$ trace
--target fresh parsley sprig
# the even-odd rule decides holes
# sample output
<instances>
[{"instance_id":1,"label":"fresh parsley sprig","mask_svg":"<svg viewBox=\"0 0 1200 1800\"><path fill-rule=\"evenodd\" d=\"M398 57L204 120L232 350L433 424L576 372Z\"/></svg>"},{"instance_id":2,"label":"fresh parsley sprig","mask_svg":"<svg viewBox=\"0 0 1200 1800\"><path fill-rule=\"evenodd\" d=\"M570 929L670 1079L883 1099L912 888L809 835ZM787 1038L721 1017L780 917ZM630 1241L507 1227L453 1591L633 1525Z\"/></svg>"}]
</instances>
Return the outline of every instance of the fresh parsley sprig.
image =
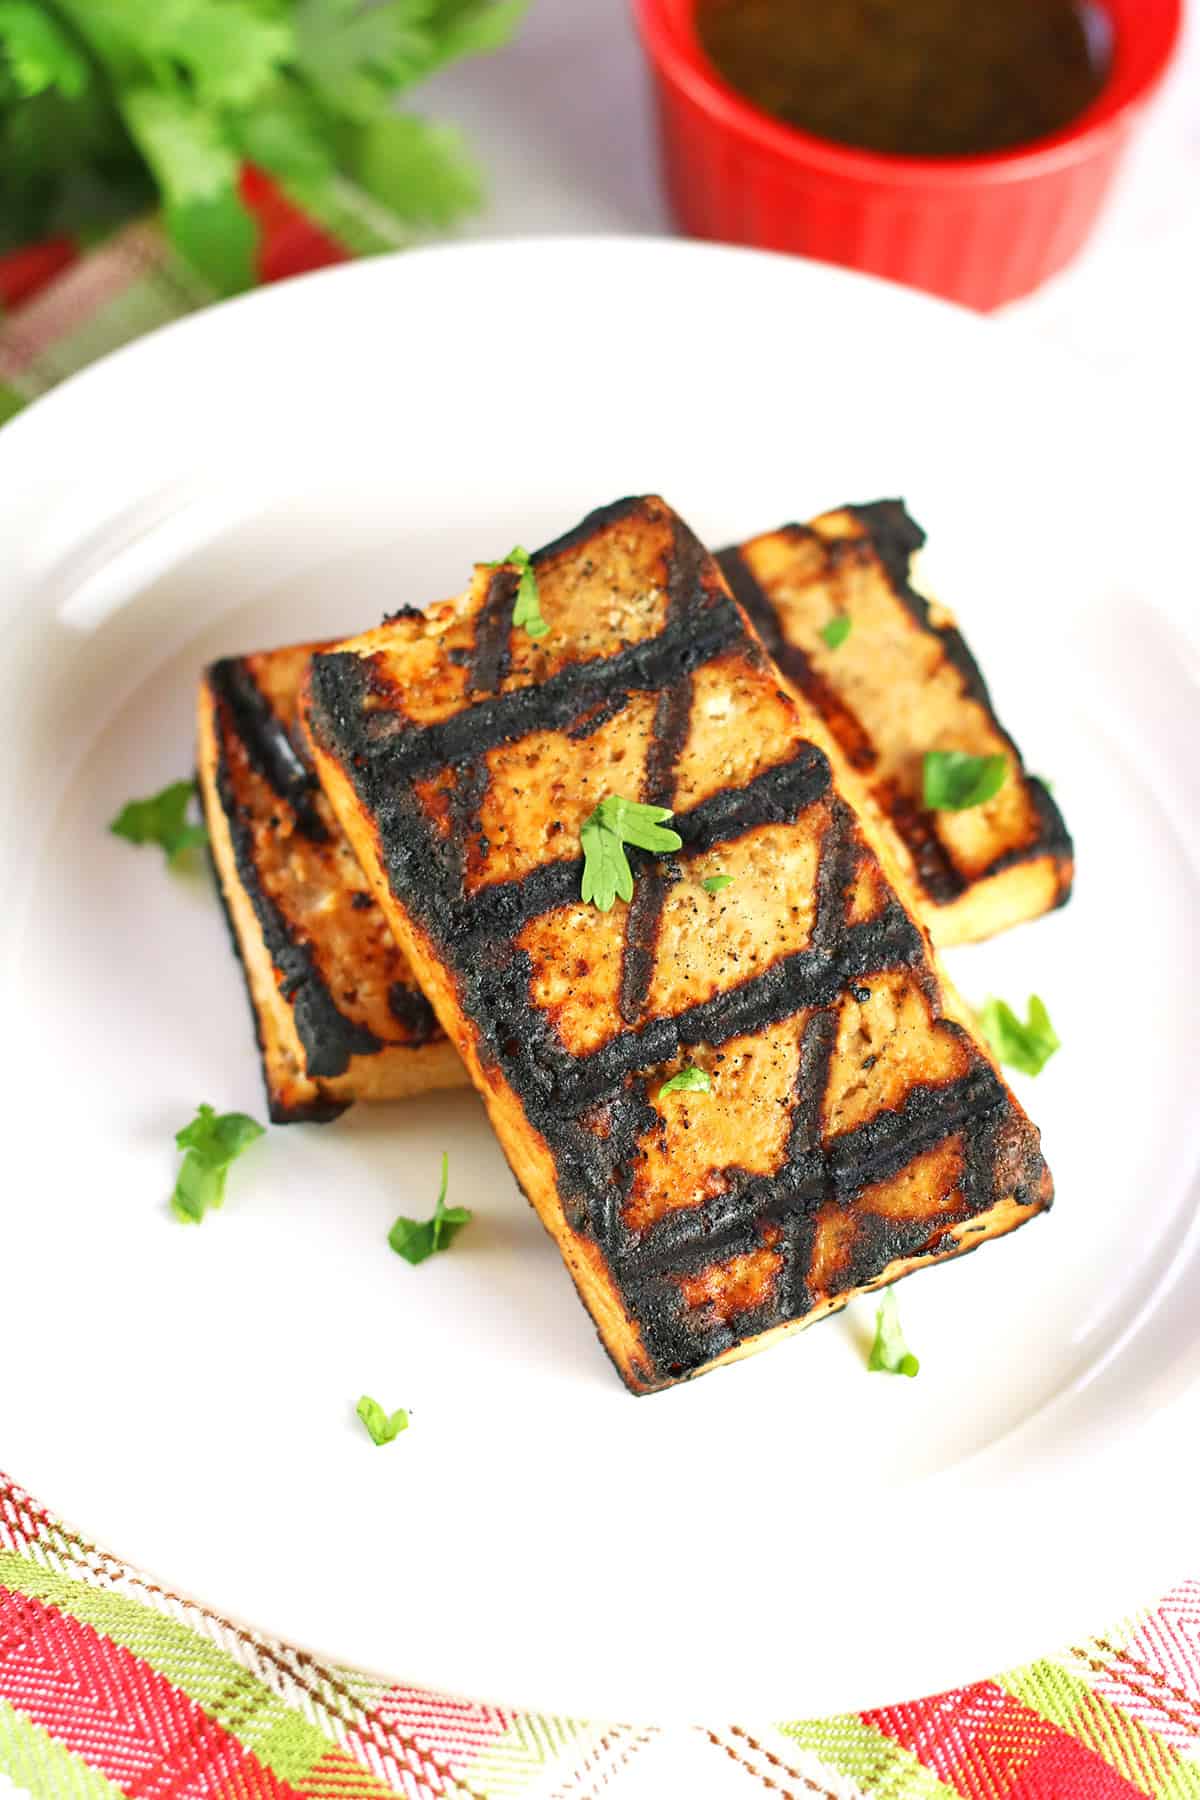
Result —
<instances>
[{"instance_id":1,"label":"fresh parsley sprig","mask_svg":"<svg viewBox=\"0 0 1200 1800\"><path fill-rule=\"evenodd\" d=\"M660 1097L675 1091L687 1091L712 1092L712 1077L705 1071L695 1066L686 1066L663 1083L659 1090Z\"/></svg>"},{"instance_id":2,"label":"fresh parsley sprig","mask_svg":"<svg viewBox=\"0 0 1200 1800\"><path fill-rule=\"evenodd\" d=\"M977 756L960 750L934 750L925 753L923 761L923 803L928 810L959 811L975 808L994 798L1006 781L1009 770L1009 759L1003 754Z\"/></svg>"},{"instance_id":3,"label":"fresh parsley sprig","mask_svg":"<svg viewBox=\"0 0 1200 1800\"><path fill-rule=\"evenodd\" d=\"M519 581L512 619L513 628L524 629L531 638L538 639L548 634L550 627L540 611L540 597L536 573L530 553L521 546L515 546L506 558L501 561L485 564L487 568L511 567L518 572Z\"/></svg>"},{"instance_id":4,"label":"fresh parsley sprig","mask_svg":"<svg viewBox=\"0 0 1200 1800\"><path fill-rule=\"evenodd\" d=\"M169 862L174 862L186 851L206 845L209 839L203 824L188 823L186 815L195 791L191 780L180 780L169 785L153 796L128 802L109 826L112 833L137 846L153 842L163 849Z\"/></svg>"},{"instance_id":5,"label":"fresh parsley sprig","mask_svg":"<svg viewBox=\"0 0 1200 1800\"><path fill-rule=\"evenodd\" d=\"M912 1377L918 1374L920 1366L919 1359L908 1349L901 1327L894 1287L887 1287L877 1312L875 1337L868 1360L868 1370Z\"/></svg>"},{"instance_id":6,"label":"fresh parsley sprig","mask_svg":"<svg viewBox=\"0 0 1200 1800\"><path fill-rule=\"evenodd\" d=\"M482 180L456 131L394 109L394 99L456 58L497 49L511 36L527 0L0 0L0 252L43 236L110 225L161 198L166 226L177 250L222 293L250 285L254 279L257 229L241 193L244 164L266 171L316 221L357 252L398 247L411 229L443 226L480 204Z\"/></svg>"},{"instance_id":7,"label":"fresh parsley sprig","mask_svg":"<svg viewBox=\"0 0 1200 1800\"><path fill-rule=\"evenodd\" d=\"M631 844L658 855L681 848L682 840L675 831L664 828L663 822L673 817L671 809L628 800L620 796L608 796L598 804L580 828L584 857L581 898L603 912L610 911L617 896L627 902L632 899L634 888L633 876L624 847Z\"/></svg>"},{"instance_id":8,"label":"fresh parsley sprig","mask_svg":"<svg viewBox=\"0 0 1200 1800\"><path fill-rule=\"evenodd\" d=\"M194 1120L176 1134L176 1146L185 1153L171 1200L172 1210L177 1218L185 1222L199 1223L208 1211L222 1206L229 1167L253 1142L264 1134L265 1128L250 1116L237 1112L218 1115L211 1105L201 1103Z\"/></svg>"},{"instance_id":9,"label":"fresh parsley sprig","mask_svg":"<svg viewBox=\"0 0 1200 1800\"><path fill-rule=\"evenodd\" d=\"M412 1265L420 1264L436 1252L447 1249L459 1232L473 1217L471 1210L463 1207L446 1207L445 1203L448 1186L448 1153L443 1153L440 1187L433 1216L423 1222L400 1216L395 1222L388 1236L390 1247Z\"/></svg>"},{"instance_id":10,"label":"fresh parsley sprig","mask_svg":"<svg viewBox=\"0 0 1200 1800\"><path fill-rule=\"evenodd\" d=\"M357 1403L356 1412L375 1445L380 1446L390 1443L403 1431L409 1428L409 1414L402 1407L389 1415L379 1403L368 1395L363 1395Z\"/></svg>"},{"instance_id":11,"label":"fresh parsley sprig","mask_svg":"<svg viewBox=\"0 0 1200 1800\"><path fill-rule=\"evenodd\" d=\"M986 1039L1001 1062L1031 1076L1037 1076L1062 1044L1052 1025L1046 1006L1038 995L1029 997L1027 1021L1023 1022L1005 1001L993 997L988 999L978 1015Z\"/></svg>"}]
</instances>

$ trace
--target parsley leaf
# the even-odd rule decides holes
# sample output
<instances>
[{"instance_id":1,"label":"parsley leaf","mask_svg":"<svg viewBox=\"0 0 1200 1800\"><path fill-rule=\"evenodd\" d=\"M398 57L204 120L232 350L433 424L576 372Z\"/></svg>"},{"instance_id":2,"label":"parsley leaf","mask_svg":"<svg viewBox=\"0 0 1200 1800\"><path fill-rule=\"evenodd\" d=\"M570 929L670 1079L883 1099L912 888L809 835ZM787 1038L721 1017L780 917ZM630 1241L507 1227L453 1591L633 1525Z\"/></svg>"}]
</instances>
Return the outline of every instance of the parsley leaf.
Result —
<instances>
[{"instance_id":1,"label":"parsley leaf","mask_svg":"<svg viewBox=\"0 0 1200 1800\"><path fill-rule=\"evenodd\" d=\"M195 788L190 780L181 780L169 785L152 797L128 802L108 828L112 833L136 845L158 843L172 863L186 850L204 846L209 841L204 826L186 823L186 813Z\"/></svg>"},{"instance_id":2,"label":"parsley leaf","mask_svg":"<svg viewBox=\"0 0 1200 1800\"><path fill-rule=\"evenodd\" d=\"M445 1201L448 1185L448 1153L443 1153L441 1183L433 1216L427 1221L418 1221L402 1216L395 1221L388 1238L391 1248L412 1265L420 1264L437 1251L447 1249L464 1226L472 1220L471 1209L460 1207L446 1208Z\"/></svg>"},{"instance_id":3,"label":"parsley leaf","mask_svg":"<svg viewBox=\"0 0 1200 1800\"><path fill-rule=\"evenodd\" d=\"M659 1096L675 1091L693 1091L710 1092L712 1088L711 1076L706 1072L692 1065L682 1069L662 1084L659 1090Z\"/></svg>"},{"instance_id":4,"label":"parsley leaf","mask_svg":"<svg viewBox=\"0 0 1200 1800\"><path fill-rule=\"evenodd\" d=\"M720 873L703 880L701 884L709 894L714 895L733 885L733 878L726 874Z\"/></svg>"},{"instance_id":5,"label":"parsley leaf","mask_svg":"<svg viewBox=\"0 0 1200 1800\"><path fill-rule=\"evenodd\" d=\"M844 643L850 634L853 622L852 617L847 614L839 614L831 618L826 624L819 628L819 634L830 651L835 651Z\"/></svg>"},{"instance_id":6,"label":"parsley leaf","mask_svg":"<svg viewBox=\"0 0 1200 1800\"><path fill-rule=\"evenodd\" d=\"M22 98L30 99L53 87L66 97L79 97L91 79L88 65L71 41L44 7L29 0L0 0L0 44L3 50L3 67Z\"/></svg>"},{"instance_id":7,"label":"parsley leaf","mask_svg":"<svg viewBox=\"0 0 1200 1800\"><path fill-rule=\"evenodd\" d=\"M585 859L580 898L603 912L610 911L616 896L628 902L633 896L633 875L623 846L628 843L659 855L680 848L683 841L675 831L663 829L662 822L673 817L670 809L627 800L619 796L609 796L601 801L581 826L581 841Z\"/></svg>"},{"instance_id":8,"label":"parsley leaf","mask_svg":"<svg viewBox=\"0 0 1200 1800\"><path fill-rule=\"evenodd\" d=\"M390 114L360 127L343 141L348 172L367 194L397 217L417 226L444 227L481 206L484 191L479 171L468 153L462 135L453 127L434 123L412 114ZM535 596L534 612L536 617L536 581L530 568L528 577Z\"/></svg>"},{"instance_id":9,"label":"parsley leaf","mask_svg":"<svg viewBox=\"0 0 1200 1800\"><path fill-rule=\"evenodd\" d=\"M217 1114L211 1105L201 1104L194 1119L176 1134L176 1146L185 1153L171 1202L175 1216L186 1222L200 1223L208 1210L222 1206L229 1166L253 1142L264 1134L264 1127L251 1117L241 1113Z\"/></svg>"},{"instance_id":10,"label":"parsley leaf","mask_svg":"<svg viewBox=\"0 0 1200 1800\"><path fill-rule=\"evenodd\" d=\"M356 1412L376 1446L381 1446L391 1442L409 1426L409 1414L404 1408L389 1415L379 1403L369 1396L363 1395L357 1403Z\"/></svg>"},{"instance_id":11,"label":"parsley leaf","mask_svg":"<svg viewBox=\"0 0 1200 1800\"><path fill-rule=\"evenodd\" d=\"M512 567L519 572L519 581L512 621L514 628L524 628L532 638L538 638L548 634L549 626L540 611L540 598L536 575L529 552L520 546L515 546L505 559L484 565L489 568Z\"/></svg>"},{"instance_id":12,"label":"parsley leaf","mask_svg":"<svg viewBox=\"0 0 1200 1800\"><path fill-rule=\"evenodd\" d=\"M988 999L979 1015L983 1033L1000 1061L1030 1076L1037 1076L1062 1044L1052 1025L1044 1002L1034 994L1029 1000L1027 1022L1023 1023L1006 1002L995 998Z\"/></svg>"},{"instance_id":13,"label":"parsley leaf","mask_svg":"<svg viewBox=\"0 0 1200 1800\"><path fill-rule=\"evenodd\" d=\"M456 132L393 111L396 96L458 57L494 51L512 35L527 0L0 0L0 247L116 223L151 204L157 186L175 249L221 292L248 285L256 273L254 225L240 193L243 158L269 171L319 225L353 250L379 250L406 241L405 227L441 226L479 204L481 181Z\"/></svg>"},{"instance_id":14,"label":"parsley leaf","mask_svg":"<svg viewBox=\"0 0 1200 1800\"><path fill-rule=\"evenodd\" d=\"M919 1359L908 1350L900 1324L894 1287L887 1287L877 1312L875 1337L868 1361L868 1370L912 1377L918 1374L920 1366Z\"/></svg>"},{"instance_id":15,"label":"parsley leaf","mask_svg":"<svg viewBox=\"0 0 1200 1800\"><path fill-rule=\"evenodd\" d=\"M926 809L954 811L971 809L990 801L1004 784L1008 774L1008 758L1002 754L979 756L956 750L926 751L923 763L923 801Z\"/></svg>"}]
</instances>

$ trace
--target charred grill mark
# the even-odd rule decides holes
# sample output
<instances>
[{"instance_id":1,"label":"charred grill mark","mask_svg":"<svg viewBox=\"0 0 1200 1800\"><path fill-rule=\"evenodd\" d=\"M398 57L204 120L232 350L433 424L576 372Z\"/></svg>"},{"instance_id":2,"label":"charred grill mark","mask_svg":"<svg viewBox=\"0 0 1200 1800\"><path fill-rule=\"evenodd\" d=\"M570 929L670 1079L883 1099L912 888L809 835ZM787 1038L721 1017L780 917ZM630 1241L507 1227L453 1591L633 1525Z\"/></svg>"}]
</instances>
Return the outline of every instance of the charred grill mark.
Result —
<instances>
[{"instance_id":1,"label":"charred grill mark","mask_svg":"<svg viewBox=\"0 0 1200 1800\"><path fill-rule=\"evenodd\" d=\"M265 1045L261 1020L230 908L215 860L209 851L209 862L220 905L234 954L242 973L254 1028L256 1044L262 1063L264 1087L270 1121L274 1124L302 1122L323 1123L330 1122L347 1110L350 1103L329 1100L319 1097L310 1102L289 1106L278 1091L272 1086L265 1056Z\"/></svg>"},{"instance_id":2,"label":"charred grill mark","mask_svg":"<svg viewBox=\"0 0 1200 1800\"><path fill-rule=\"evenodd\" d=\"M801 1041L786 1160L795 1162L809 1155L820 1144L823 1134L823 1112L831 1062L839 1028L839 1010L836 1006L813 1011L806 1020Z\"/></svg>"},{"instance_id":3,"label":"charred grill mark","mask_svg":"<svg viewBox=\"0 0 1200 1800\"><path fill-rule=\"evenodd\" d=\"M377 825L393 890L450 961L485 1064L501 1071L554 1159L557 1187L568 1223L599 1246L648 1348L647 1384L689 1373L750 1334L804 1315L815 1302L809 1287L817 1216L823 1207L852 1204L864 1186L890 1178L956 1131L963 1140L962 1203L919 1221L890 1221L858 1231L850 1253L851 1277L859 1286L884 1274L888 1247L909 1232L919 1254L934 1254L948 1223L986 1213L1003 1194L1017 1192L1042 1205L1050 1191L1034 1128L1013 1119L1006 1093L991 1068L978 1057L966 1078L911 1090L901 1106L825 1144L820 1125L841 999L849 985L889 968L930 980L923 935L895 900L875 919L847 926L847 892L864 849L851 814L834 797L822 850L812 944L738 987L668 1018L626 1030L586 1058L569 1055L531 998L532 959L513 940L526 919L578 898L579 862L559 862L459 899L453 860L407 790L417 774L479 760L496 744L540 730L567 730L636 691L662 692L732 645L758 656L730 605L680 533L669 561L669 621L657 637L553 676L541 689L498 696L434 727L401 729L391 740L372 743L359 710L366 679L351 655L325 656L314 664L314 726L340 760ZM674 1058L685 1044L722 1042L807 1010L785 1166L769 1176L729 1169L727 1191L668 1215L637 1235L621 1219L645 1138L656 1124L645 1071ZM773 819L789 819L829 794L830 770L821 752L805 745L791 761L675 820L687 850L692 852ZM686 1307L679 1279L769 1243L784 1255L768 1301L724 1324L711 1311ZM617 503L541 554L579 546L605 523L629 514L630 503Z\"/></svg>"},{"instance_id":4,"label":"charred grill mark","mask_svg":"<svg viewBox=\"0 0 1200 1800\"><path fill-rule=\"evenodd\" d=\"M567 728L566 736L573 741L582 741L591 736L623 711L629 700L629 692L619 692L610 696L582 715Z\"/></svg>"},{"instance_id":5,"label":"charred grill mark","mask_svg":"<svg viewBox=\"0 0 1200 1800\"><path fill-rule=\"evenodd\" d=\"M264 889L257 869L253 825L235 790L228 762L226 732L218 717L217 797L229 827L237 876L251 904L273 965L280 993L289 1006L306 1061L307 1074L313 1081L344 1075L352 1056L375 1054L384 1047L372 1032L342 1013L324 979L308 942L294 930L286 915ZM335 1113L306 1110L301 1113L288 1112L286 1117L333 1117Z\"/></svg>"},{"instance_id":6,"label":"charred grill mark","mask_svg":"<svg viewBox=\"0 0 1200 1800\"><path fill-rule=\"evenodd\" d=\"M1054 906L1061 907L1069 900L1072 889L1074 844L1061 813L1043 782L1035 776L1025 776L1038 821L1037 833L1028 844L1015 847L1003 853L984 869L978 879L985 879L1013 867L1048 855L1057 861L1058 889Z\"/></svg>"},{"instance_id":7,"label":"charred grill mark","mask_svg":"<svg viewBox=\"0 0 1200 1800\"><path fill-rule=\"evenodd\" d=\"M621 1018L628 1026L639 1023L646 1004L655 965L663 905L668 888L675 878L670 862L640 854L637 858L635 891L627 912L618 1005ZM641 789L643 803L670 808L673 804L676 763L688 736L693 688L690 676L658 696Z\"/></svg>"},{"instance_id":8,"label":"charred grill mark","mask_svg":"<svg viewBox=\"0 0 1200 1800\"><path fill-rule=\"evenodd\" d=\"M450 829L447 845L448 865L452 861L457 873L455 899L460 901L464 898L466 877L484 861L482 829L480 815L482 805L490 784L490 769L485 759L459 766L454 772L454 780L447 793L447 801Z\"/></svg>"},{"instance_id":9,"label":"charred grill mark","mask_svg":"<svg viewBox=\"0 0 1200 1800\"><path fill-rule=\"evenodd\" d=\"M389 986L387 996L389 1011L405 1031L407 1044L414 1048L422 1046L440 1035L440 1027L432 1007L424 995L415 987L402 982L395 982Z\"/></svg>"},{"instance_id":10,"label":"charred grill mark","mask_svg":"<svg viewBox=\"0 0 1200 1800\"><path fill-rule=\"evenodd\" d=\"M810 702L831 731L851 766L865 774L876 766L877 753L855 714L846 706L834 688L819 674L803 650L786 639L771 601L737 546L718 552L716 558L737 601L742 606L778 669Z\"/></svg>"},{"instance_id":11,"label":"charred grill mark","mask_svg":"<svg viewBox=\"0 0 1200 1800\"><path fill-rule=\"evenodd\" d=\"M1020 753L997 719L987 686L974 657L958 629L933 623L928 600L910 585L910 561L927 537L899 499L846 506L865 533L862 540L835 540L822 544L826 559L833 564L865 542L877 558L893 592L922 630L937 638L949 663L959 674L965 693L985 710L992 725L1009 747L1014 768L1024 774ZM1040 828L1028 844L1007 850L969 882L957 868L938 835L935 817L889 782L876 790L878 800L910 853L919 882L932 901L939 906L953 903L975 882L1047 855L1069 863L1075 849L1058 807L1038 779L1026 776ZM878 763L876 752L855 714L847 708L833 687L816 672L803 651L785 640L771 599L755 577L737 546L716 555L725 577L783 675L800 690L820 714L853 768L868 776ZM1070 898L1071 877L1060 871L1058 906ZM811 539L809 528L792 526L787 531Z\"/></svg>"},{"instance_id":12,"label":"charred grill mark","mask_svg":"<svg viewBox=\"0 0 1200 1800\"><path fill-rule=\"evenodd\" d=\"M469 665L468 686L470 691L492 693L497 692L509 669L512 620L519 582L518 572L508 567L499 567L492 572L484 602L476 617L474 649Z\"/></svg>"},{"instance_id":13,"label":"charred grill mark","mask_svg":"<svg viewBox=\"0 0 1200 1800\"><path fill-rule=\"evenodd\" d=\"M654 1018L641 1028L624 1031L584 1057L565 1052L555 1039L516 1046L516 1054L507 1060L510 1081L523 1093L533 1084L556 1111L571 1112L596 1100L630 1070L670 1062L683 1048L702 1043L718 1045L733 1037L757 1031L807 1007L832 1005L856 975L913 966L922 957L921 935L898 904L894 904L879 917L849 929L836 953L807 949L778 959L766 971L672 1016Z\"/></svg>"},{"instance_id":14,"label":"charred grill mark","mask_svg":"<svg viewBox=\"0 0 1200 1800\"><path fill-rule=\"evenodd\" d=\"M792 759L762 772L743 787L723 789L707 800L672 819L672 826L683 839L684 851L696 854L766 825L790 823L827 794L832 776L827 759L818 748L805 743ZM472 937L514 936L532 919L578 900L583 866L582 858L545 863L518 880L492 884L474 897L469 921Z\"/></svg>"},{"instance_id":15,"label":"charred grill mark","mask_svg":"<svg viewBox=\"0 0 1200 1800\"><path fill-rule=\"evenodd\" d=\"M618 499L590 512L576 525L541 547L533 555L534 564L553 560L603 534L611 525L625 521L641 521L658 522L665 516L662 507L641 496L631 496Z\"/></svg>"},{"instance_id":16,"label":"charred grill mark","mask_svg":"<svg viewBox=\"0 0 1200 1800\"><path fill-rule=\"evenodd\" d=\"M380 741L372 741L363 729L361 703L368 690L367 659L345 651L315 656L312 667L313 726L332 749L350 743L364 765L355 774L367 773L381 787L394 788L446 765L482 757L500 745L540 731L566 730L581 714L617 695L635 691L658 692L744 639L738 613L723 594L713 594L711 603L657 635L626 647L605 658L569 665L541 682L480 702L434 725L403 727Z\"/></svg>"},{"instance_id":17,"label":"charred grill mark","mask_svg":"<svg viewBox=\"0 0 1200 1800\"><path fill-rule=\"evenodd\" d=\"M320 789L315 775L297 753L286 723L278 717L255 680L245 659L231 658L217 662L208 670L208 679L219 708L226 709L249 760L293 814L297 830L312 841L327 841L330 835L316 805Z\"/></svg>"},{"instance_id":18,"label":"charred grill mark","mask_svg":"<svg viewBox=\"0 0 1200 1800\"><path fill-rule=\"evenodd\" d=\"M965 693L985 710L993 727L1008 745L1015 771L1024 772L1019 750L996 716L988 687L970 648L956 627L937 625L931 620L929 601L910 585L911 556L926 543L926 533L907 511L902 500L885 500L846 507L861 525L886 574L893 591L921 628L939 639L945 655L962 680ZM1003 853L976 878L980 880L1047 853L1068 860L1074 856L1073 843L1059 809L1041 782L1026 775L1039 825L1037 836L1028 844ZM1070 897L1070 878L1060 881L1060 906ZM951 870L961 893L966 884ZM932 897L941 899L931 886Z\"/></svg>"},{"instance_id":19,"label":"charred grill mark","mask_svg":"<svg viewBox=\"0 0 1200 1800\"><path fill-rule=\"evenodd\" d=\"M956 867L937 833L935 814L915 805L893 780L877 785L875 794L893 827L907 848L918 880L923 890L936 905L951 904L966 891L968 883Z\"/></svg>"}]
</instances>

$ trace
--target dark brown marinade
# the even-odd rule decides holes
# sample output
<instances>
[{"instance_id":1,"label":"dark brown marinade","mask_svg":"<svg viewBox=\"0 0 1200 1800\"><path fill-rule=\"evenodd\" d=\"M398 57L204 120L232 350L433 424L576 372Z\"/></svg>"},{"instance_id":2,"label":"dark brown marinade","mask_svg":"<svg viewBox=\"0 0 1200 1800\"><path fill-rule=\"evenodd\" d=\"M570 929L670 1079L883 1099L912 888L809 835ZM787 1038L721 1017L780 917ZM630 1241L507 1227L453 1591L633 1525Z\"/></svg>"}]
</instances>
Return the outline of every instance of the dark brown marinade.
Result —
<instances>
[{"instance_id":1,"label":"dark brown marinade","mask_svg":"<svg viewBox=\"0 0 1200 1800\"><path fill-rule=\"evenodd\" d=\"M761 110L796 128L837 143L887 154L936 158L969 156L1011 149L1051 135L1074 121L1099 94L1107 77L1109 59L1078 0L744 0L700 0L696 13L697 36L721 78Z\"/></svg>"}]
</instances>

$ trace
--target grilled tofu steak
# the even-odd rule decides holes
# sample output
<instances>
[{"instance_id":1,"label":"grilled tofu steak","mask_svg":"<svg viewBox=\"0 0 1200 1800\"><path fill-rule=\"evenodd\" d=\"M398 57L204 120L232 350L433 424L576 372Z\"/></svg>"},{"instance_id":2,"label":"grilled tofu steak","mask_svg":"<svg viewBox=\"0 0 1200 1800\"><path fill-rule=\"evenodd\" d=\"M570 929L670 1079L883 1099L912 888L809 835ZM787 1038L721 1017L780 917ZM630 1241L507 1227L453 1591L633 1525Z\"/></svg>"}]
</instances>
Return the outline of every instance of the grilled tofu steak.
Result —
<instances>
[{"instance_id":1,"label":"grilled tofu steak","mask_svg":"<svg viewBox=\"0 0 1200 1800\"><path fill-rule=\"evenodd\" d=\"M559 1247L617 1369L635 1392L650 1392L752 1351L833 1311L857 1294L1012 1230L1049 1205L1052 1189L1037 1136L943 984L926 936L900 900L813 735L824 727L781 683L708 554L662 500L618 501L534 556L546 636L513 627L517 571L481 566L461 598L402 616L312 659L302 709L319 776L389 921L481 1093L514 1173ZM633 900L605 912L581 901L581 828L600 800L615 795L671 808L683 848L666 858L632 850ZM699 1069L709 1091L669 1089L671 1076Z\"/></svg>"},{"instance_id":2,"label":"grilled tofu steak","mask_svg":"<svg viewBox=\"0 0 1200 1800\"><path fill-rule=\"evenodd\" d=\"M465 1083L465 1072L419 987L312 773L296 747L304 742L293 731L299 688L312 645L217 662L203 676L198 701L199 780L212 852L231 932L244 969L260 1047L271 1119L276 1123L333 1118L355 1099L387 1099Z\"/></svg>"},{"instance_id":3,"label":"grilled tofu steak","mask_svg":"<svg viewBox=\"0 0 1200 1800\"><path fill-rule=\"evenodd\" d=\"M1025 772L1019 749L996 718L981 672L949 612L924 597L910 583L911 562L926 536L897 500L830 511L806 525L790 525L719 553L721 569L790 686L818 713L889 826L920 915L940 946L980 940L1066 903L1073 881L1073 847L1063 819L1043 783ZM923 752L941 749L1008 757L1010 774L994 799L972 810L931 812L923 804ZM821 634L835 619L845 616L852 622L847 636L832 650Z\"/></svg>"}]
</instances>

